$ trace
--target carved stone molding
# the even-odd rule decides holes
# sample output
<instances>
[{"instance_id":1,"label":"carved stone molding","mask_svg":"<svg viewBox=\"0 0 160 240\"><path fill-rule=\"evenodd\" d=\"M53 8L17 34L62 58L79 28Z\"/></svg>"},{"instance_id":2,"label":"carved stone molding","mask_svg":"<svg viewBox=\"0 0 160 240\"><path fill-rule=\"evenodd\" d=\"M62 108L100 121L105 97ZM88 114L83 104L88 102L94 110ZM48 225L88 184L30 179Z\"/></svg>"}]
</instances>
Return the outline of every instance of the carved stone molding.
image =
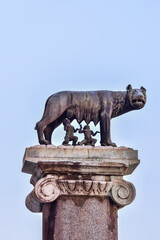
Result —
<instances>
[{"instance_id":1,"label":"carved stone molding","mask_svg":"<svg viewBox=\"0 0 160 240\"><path fill-rule=\"evenodd\" d=\"M41 174L56 173L70 173L91 174L116 176L120 176L127 175L132 173L139 163L137 150L134 150L130 148L122 147L112 148L114 147L108 147L74 146L62 146L56 147L52 145L48 145L46 146L42 145L38 145L26 149L25 154L23 160L23 166L22 171L26 173L33 174L36 166L41 169L36 174L37 179Z\"/></svg>"},{"instance_id":2,"label":"carved stone molding","mask_svg":"<svg viewBox=\"0 0 160 240\"><path fill-rule=\"evenodd\" d=\"M129 182L125 181L114 181L113 187L111 189L111 195L110 195L112 199L119 207L123 207L131 203L135 198L136 194L136 190L133 184Z\"/></svg>"},{"instance_id":3,"label":"carved stone molding","mask_svg":"<svg viewBox=\"0 0 160 240\"><path fill-rule=\"evenodd\" d=\"M25 203L27 208L32 212L42 212L42 204L37 200L35 195L34 190L26 197L26 199Z\"/></svg>"},{"instance_id":4,"label":"carved stone molding","mask_svg":"<svg viewBox=\"0 0 160 240\"><path fill-rule=\"evenodd\" d=\"M100 181L82 180L58 180L58 184L61 194L61 195L80 196L107 196L112 186L112 182Z\"/></svg>"},{"instance_id":5,"label":"carved stone molding","mask_svg":"<svg viewBox=\"0 0 160 240\"><path fill-rule=\"evenodd\" d=\"M36 183L34 191L35 191L35 195L36 197L39 201L41 203L53 202L60 194L60 190L57 184L57 178L56 176L48 175L47 176L41 179Z\"/></svg>"},{"instance_id":6,"label":"carved stone molding","mask_svg":"<svg viewBox=\"0 0 160 240\"><path fill-rule=\"evenodd\" d=\"M135 187L129 182L125 181L122 179L113 178L111 181L98 181L82 179L83 180L69 180L61 179L61 176L48 174L47 176L42 178L38 180L33 191L29 195L26 200L26 205L28 209L34 212L41 212L41 204L46 203L52 202L60 196L89 196L94 197L110 197L116 204L120 208L125 206L131 203L134 199L136 194Z\"/></svg>"},{"instance_id":7,"label":"carved stone molding","mask_svg":"<svg viewBox=\"0 0 160 240\"><path fill-rule=\"evenodd\" d=\"M45 146L34 146L26 149L23 161L23 167L22 171L27 173L32 174L31 181L35 189L30 193L26 199L26 205L28 209L34 212L41 212L43 203L49 203L54 201L61 196L67 196L71 197L78 196L100 197L101 198L110 197L119 208L123 207L129 204L134 200L136 192L133 184L123 180L123 176L132 173L139 163L137 151L130 148L121 147L117 148L109 147L104 147L78 146L74 147L72 146L68 147L62 146L56 147L51 145Z\"/></svg>"}]
</instances>

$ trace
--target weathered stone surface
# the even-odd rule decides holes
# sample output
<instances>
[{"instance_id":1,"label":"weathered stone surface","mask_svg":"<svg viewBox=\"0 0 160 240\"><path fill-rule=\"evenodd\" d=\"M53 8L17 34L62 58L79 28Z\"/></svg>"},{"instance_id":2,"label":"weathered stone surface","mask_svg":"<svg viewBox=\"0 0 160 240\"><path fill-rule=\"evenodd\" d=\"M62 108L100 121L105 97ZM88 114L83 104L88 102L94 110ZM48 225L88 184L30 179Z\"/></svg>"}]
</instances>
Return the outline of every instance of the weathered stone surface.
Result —
<instances>
[{"instance_id":1,"label":"weathered stone surface","mask_svg":"<svg viewBox=\"0 0 160 240\"><path fill-rule=\"evenodd\" d=\"M117 206L108 198L103 199L95 197L61 197L51 204L44 204L43 209L43 240L86 240L118 240L117 231Z\"/></svg>"},{"instance_id":2,"label":"weathered stone surface","mask_svg":"<svg viewBox=\"0 0 160 240\"><path fill-rule=\"evenodd\" d=\"M35 191L33 190L27 197L25 203L27 208L32 212L42 212L42 205L39 200L37 200L35 195Z\"/></svg>"},{"instance_id":3,"label":"weathered stone surface","mask_svg":"<svg viewBox=\"0 0 160 240\"><path fill-rule=\"evenodd\" d=\"M35 185L34 191L32 191L28 198L29 200L29 205L27 201L27 207L33 211L34 211L34 203L33 198L40 203L47 203L52 202L61 196L82 196L99 197L103 198L106 197L111 197L113 201L117 204L118 207L123 207L129 204L134 200L136 192L134 187L131 183L124 180L116 177L106 181L98 180L100 181L86 179L86 177L78 180L73 178L73 176L71 181L67 176L55 175L48 174L48 175L44 177L37 181ZM35 206L35 211L37 211L37 203Z\"/></svg>"},{"instance_id":4,"label":"weathered stone surface","mask_svg":"<svg viewBox=\"0 0 160 240\"><path fill-rule=\"evenodd\" d=\"M137 151L130 148L120 147L116 148L110 147L96 147L84 146L86 147L78 146L75 147L71 146L67 147L63 146L57 147L51 145L45 146L44 145L31 147L26 149L23 161L23 166L22 171L28 173L33 174L34 168L38 163L40 167L45 173L52 173L56 172L65 173L71 172L70 173L92 174L109 175L115 175L120 176L130 174L132 173L139 163Z\"/></svg>"},{"instance_id":5,"label":"weathered stone surface","mask_svg":"<svg viewBox=\"0 0 160 240\"><path fill-rule=\"evenodd\" d=\"M33 212L43 212L43 240L117 240L117 210L129 204L134 200L136 193L133 184L124 180L123 176L132 173L139 163L137 151L130 148L121 147L117 148L109 147L73 146L67 147L63 146L57 147L50 145L45 146L44 145L27 148L24 157L22 171L28 173L32 174L31 181L34 187L33 191L26 197L26 205L29 210Z\"/></svg>"}]
</instances>

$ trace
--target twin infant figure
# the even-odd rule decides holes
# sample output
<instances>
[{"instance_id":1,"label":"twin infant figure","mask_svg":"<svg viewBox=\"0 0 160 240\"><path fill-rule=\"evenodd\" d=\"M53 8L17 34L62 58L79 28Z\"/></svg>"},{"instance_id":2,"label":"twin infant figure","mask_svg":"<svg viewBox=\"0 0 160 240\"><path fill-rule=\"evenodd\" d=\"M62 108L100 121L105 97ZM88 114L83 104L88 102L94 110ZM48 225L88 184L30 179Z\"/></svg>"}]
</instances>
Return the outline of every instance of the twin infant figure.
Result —
<instances>
[{"instance_id":1,"label":"twin infant figure","mask_svg":"<svg viewBox=\"0 0 160 240\"><path fill-rule=\"evenodd\" d=\"M62 144L65 145L69 145L69 142L72 141L72 145L77 145L78 137L73 135L75 134L74 133L78 132L77 131L84 134L84 140L83 140L79 142L78 141L78 145L88 145L95 146L95 142L96 144L97 140L91 137L94 136L98 133L100 133L99 131L93 132L88 125L84 126L83 130L82 131L82 126L80 123L80 129L76 128L76 129L71 125L71 121L67 118L63 121L64 129L66 132L66 134L64 140Z\"/></svg>"}]
</instances>

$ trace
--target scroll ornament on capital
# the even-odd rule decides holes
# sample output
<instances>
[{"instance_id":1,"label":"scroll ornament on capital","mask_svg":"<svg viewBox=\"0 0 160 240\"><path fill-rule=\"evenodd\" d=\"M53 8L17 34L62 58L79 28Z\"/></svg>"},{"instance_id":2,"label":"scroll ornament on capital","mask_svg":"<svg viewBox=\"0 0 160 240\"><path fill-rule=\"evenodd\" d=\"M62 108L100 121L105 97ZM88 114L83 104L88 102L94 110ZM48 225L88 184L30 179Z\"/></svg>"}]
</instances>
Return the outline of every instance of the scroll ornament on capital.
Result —
<instances>
[{"instance_id":1,"label":"scroll ornament on capital","mask_svg":"<svg viewBox=\"0 0 160 240\"><path fill-rule=\"evenodd\" d=\"M121 208L129 204L134 200L136 193L135 188L132 183L125 181L122 179L114 179L110 181L103 181L81 180L66 180L58 179L58 177L54 175L48 174L47 176L42 178L38 180L33 191L29 194L26 200L26 205L28 209L34 212L41 212L41 207L43 203L49 203L54 201L60 196L83 196L106 197L110 197L117 206Z\"/></svg>"}]
</instances>

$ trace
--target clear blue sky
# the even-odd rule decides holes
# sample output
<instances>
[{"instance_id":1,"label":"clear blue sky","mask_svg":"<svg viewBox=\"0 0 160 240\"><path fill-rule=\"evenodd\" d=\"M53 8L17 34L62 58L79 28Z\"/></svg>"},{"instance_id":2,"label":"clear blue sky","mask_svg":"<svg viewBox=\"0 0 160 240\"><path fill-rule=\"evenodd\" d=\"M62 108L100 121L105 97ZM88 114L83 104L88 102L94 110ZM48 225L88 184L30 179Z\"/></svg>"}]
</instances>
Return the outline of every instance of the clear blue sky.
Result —
<instances>
[{"instance_id":1,"label":"clear blue sky","mask_svg":"<svg viewBox=\"0 0 160 240\"><path fill-rule=\"evenodd\" d=\"M159 172L160 166L159 154L160 118L160 33L160 1L156 0L120 0L111 1L105 0L98 1L92 0L85 1L61 0L57 1L53 0L11 0L0 1L0 70L1 92L0 96L1 108L1 116L0 120L1 130L1 192L0 205L1 211L0 223L1 229L0 238L4 240L12 239L35 240L41 240L41 214L34 214L28 211L24 204L25 198L33 188L29 182L30 176L21 172L22 160L25 148L38 143L36 132L34 128L36 122L41 118L46 98L56 92L63 90L124 90L129 83L134 87L138 88L144 86L147 90L148 101L144 109L126 114L112 121L112 139L120 146L126 146L139 150L139 156L141 163L132 175L126 178L135 185L138 195L132 204L119 211L119 240L142 240L159 239L159 220L160 212L159 201L160 197L159 188L160 176ZM63 140L62 128L56 130L54 137L55 142L58 146Z\"/></svg>"}]
</instances>

